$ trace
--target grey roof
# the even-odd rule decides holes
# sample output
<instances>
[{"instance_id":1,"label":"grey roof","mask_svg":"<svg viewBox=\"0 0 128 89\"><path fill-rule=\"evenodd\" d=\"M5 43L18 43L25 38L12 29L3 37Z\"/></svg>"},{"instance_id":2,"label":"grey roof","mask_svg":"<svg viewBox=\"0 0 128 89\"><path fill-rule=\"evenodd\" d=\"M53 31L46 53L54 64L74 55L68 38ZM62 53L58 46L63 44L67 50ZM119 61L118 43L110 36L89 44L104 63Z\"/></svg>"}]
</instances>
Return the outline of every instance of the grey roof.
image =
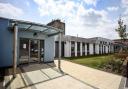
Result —
<instances>
[{"instance_id":1,"label":"grey roof","mask_svg":"<svg viewBox=\"0 0 128 89\"><path fill-rule=\"evenodd\" d=\"M79 42L92 43L100 43L100 41L104 42L102 41L107 42L107 44L109 43L113 43L113 41L112 40L100 37L88 38L79 37L75 36L64 35L63 37L62 35L62 41L75 41Z\"/></svg>"}]
</instances>

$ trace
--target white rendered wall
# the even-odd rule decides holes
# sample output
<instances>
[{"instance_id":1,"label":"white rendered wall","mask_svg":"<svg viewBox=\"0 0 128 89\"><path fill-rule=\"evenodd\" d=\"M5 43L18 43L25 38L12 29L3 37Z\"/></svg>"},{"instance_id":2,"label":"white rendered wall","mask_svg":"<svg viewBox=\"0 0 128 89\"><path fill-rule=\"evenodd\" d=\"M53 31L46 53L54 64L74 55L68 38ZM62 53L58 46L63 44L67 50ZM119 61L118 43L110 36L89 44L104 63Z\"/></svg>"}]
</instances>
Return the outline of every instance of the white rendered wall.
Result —
<instances>
[{"instance_id":1,"label":"white rendered wall","mask_svg":"<svg viewBox=\"0 0 128 89\"><path fill-rule=\"evenodd\" d=\"M106 53L108 53L108 46L104 46L106 47Z\"/></svg>"},{"instance_id":2,"label":"white rendered wall","mask_svg":"<svg viewBox=\"0 0 128 89\"><path fill-rule=\"evenodd\" d=\"M80 42L80 56L82 56L82 42Z\"/></svg>"},{"instance_id":3,"label":"white rendered wall","mask_svg":"<svg viewBox=\"0 0 128 89\"><path fill-rule=\"evenodd\" d=\"M87 44L85 44L85 55L87 55Z\"/></svg>"},{"instance_id":4,"label":"white rendered wall","mask_svg":"<svg viewBox=\"0 0 128 89\"><path fill-rule=\"evenodd\" d=\"M114 51L114 48L112 44L111 46L111 53L115 52Z\"/></svg>"},{"instance_id":5,"label":"white rendered wall","mask_svg":"<svg viewBox=\"0 0 128 89\"><path fill-rule=\"evenodd\" d=\"M69 41L69 57L71 57L71 41Z\"/></svg>"},{"instance_id":6,"label":"white rendered wall","mask_svg":"<svg viewBox=\"0 0 128 89\"><path fill-rule=\"evenodd\" d=\"M48 37L45 39L44 46L44 50L45 48L44 53L44 62L47 62L54 61L54 51L55 53L54 45L55 47L54 37Z\"/></svg>"},{"instance_id":7,"label":"white rendered wall","mask_svg":"<svg viewBox=\"0 0 128 89\"><path fill-rule=\"evenodd\" d=\"M110 44L108 48L109 49L108 53L110 53Z\"/></svg>"},{"instance_id":8,"label":"white rendered wall","mask_svg":"<svg viewBox=\"0 0 128 89\"><path fill-rule=\"evenodd\" d=\"M96 54L99 54L99 44L95 44L95 48Z\"/></svg>"},{"instance_id":9,"label":"white rendered wall","mask_svg":"<svg viewBox=\"0 0 128 89\"><path fill-rule=\"evenodd\" d=\"M77 56L77 42L75 42L75 56Z\"/></svg>"},{"instance_id":10,"label":"white rendered wall","mask_svg":"<svg viewBox=\"0 0 128 89\"><path fill-rule=\"evenodd\" d=\"M102 44L100 44L100 48L101 54L103 54L102 51Z\"/></svg>"},{"instance_id":11,"label":"white rendered wall","mask_svg":"<svg viewBox=\"0 0 128 89\"><path fill-rule=\"evenodd\" d=\"M54 52L55 50L55 41L54 43ZM55 56L55 51L54 53L54 58ZM54 39L55 39L55 38L54 37Z\"/></svg>"},{"instance_id":12,"label":"white rendered wall","mask_svg":"<svg viewBox=\"0 0 128 89\"><path fill-rule=\"evenodd\" d=\"M70 41L66 41L66 44L64 45L65 47L65 52L64 50L65 54L64 52L65 55L63 56L67 57L71 57L71 43L70 45L71 42Z\"/></svg>"},{"instance_id":13,"label":"white rendered wall","mask_svg":"<svg viewBox=\"0 0 128 89\"><path fill-rule=\"evenodd\" d=\"M89 54L92 55L93 55L93 44L89 44Z\"/></svg>"}]
</instances>

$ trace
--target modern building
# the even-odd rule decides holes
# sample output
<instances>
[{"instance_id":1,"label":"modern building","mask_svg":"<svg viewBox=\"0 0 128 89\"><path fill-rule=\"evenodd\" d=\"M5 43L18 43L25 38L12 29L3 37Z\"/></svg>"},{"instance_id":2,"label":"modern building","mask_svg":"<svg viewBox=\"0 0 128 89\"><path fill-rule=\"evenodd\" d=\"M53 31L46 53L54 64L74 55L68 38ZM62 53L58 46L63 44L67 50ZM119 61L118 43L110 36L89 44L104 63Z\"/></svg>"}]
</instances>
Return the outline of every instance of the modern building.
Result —
<instances>
[{"instance_id":1,"label":"modern building","mask_svg":"<svg viewBox=\"0 0 128 89\"><path fill-rule=\"evenodd\" d=\"M122 47L126 49L127 51L128 49L128 39L125 39L125 41L123 41L120 39L115 39L114 41L113 39L114 45L114 52L117 53L121 50Z\"/></svg>"},{"instance_id":2,"label":"modern building","mask_svg":"<svg viewBox=\"0 0 128 89\"><path fill-rule=\"evenodd\" d=\"M62 45L61 49L61 53L62 57L72 57L81 56L96 55L108 54L113 53L113 41L105 38L97 37L86 39L88 38L84 38L72 36L63 36L61 40L62 40L62 44L61 47ZM55 49L55 57L58 57L59 52L57 47L59 46L54 45L56 46Z\"/></svg>"},{"instance_id":3,"label":"modern building","mask_svg":"<svg viewBox=\"0 0 128 89\"><path fill-rule=\"evenodd\" d=\"M38 62L50 62L54 61L54 56L55 48L54 50L55 45L54 36L63 32L63 30L49 26L38 23L37 23L26 21L11 19L0 17L0 67L2 67L13 66L15 70L16 68L16 66L23 63Z\"/></svg>"},{"instance_id":4,"label":"modern building","mask_svg":"<svg viewBox=\"0 0 128 89\"><path fill-rule=\"evenodd\" d=\"M89 39L75 36L68 36L64 34L66 33L64 33L61 38L62 41L61 46L61 56L64 57L73 57L82 56L93 55L97 55L101 54L100 55L104 54L113 53L114 51L113 41L112 40L100 37L88 38ZM51 26L62 29L64 30L63 32L65 32L65 25L64 23L59 20L54 20L51 22L47 24L50 26ZM58 57L59 55L59 50L58 46L59 48L58 36L55 36L55 57Z\"/></svg>"}]
</instances>

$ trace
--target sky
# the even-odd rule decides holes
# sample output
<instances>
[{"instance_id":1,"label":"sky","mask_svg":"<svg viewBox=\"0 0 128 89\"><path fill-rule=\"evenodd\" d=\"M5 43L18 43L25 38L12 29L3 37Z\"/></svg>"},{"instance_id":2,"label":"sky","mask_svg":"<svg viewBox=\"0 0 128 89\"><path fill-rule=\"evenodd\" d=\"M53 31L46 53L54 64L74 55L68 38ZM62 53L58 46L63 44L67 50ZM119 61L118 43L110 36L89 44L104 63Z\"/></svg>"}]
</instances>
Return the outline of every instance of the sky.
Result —
<instances>
[{"instance_id":1,"label":"sky","mask_svg":"<svg viewBox=\"0 0 128 89\"><path fill-rule=\"evenodd\" d=\"M127 31L128 29L128 0L0 0L0 17L4 17L9 18L22 20L35 22L45 24L52 21L52 20L59 19L66 24L66 35L78 36L81 37L89 38L94 37L102 37L110 39L117 39L119 38L118 34L115 30L118 26L118 20L120 16L124 22L127 26Z\"/></svg>"}]
</instances>

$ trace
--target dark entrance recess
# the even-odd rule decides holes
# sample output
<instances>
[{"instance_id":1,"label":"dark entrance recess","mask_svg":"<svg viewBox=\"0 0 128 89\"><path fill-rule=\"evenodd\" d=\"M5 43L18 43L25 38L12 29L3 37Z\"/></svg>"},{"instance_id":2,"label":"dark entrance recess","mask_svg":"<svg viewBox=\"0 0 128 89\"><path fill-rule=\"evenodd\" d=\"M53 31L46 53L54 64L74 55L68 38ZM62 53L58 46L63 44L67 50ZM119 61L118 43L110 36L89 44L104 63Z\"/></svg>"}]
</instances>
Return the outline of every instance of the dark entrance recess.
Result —
<instances>
[{"instance_id":1,"label":"dark entrance recess","mask_svg":"<svg viewBox=\"0 0 128 89\"><path fill-rule=\"evenodd\" d=\"M89 52L89 43L87 43L87 55L91 54Z\"/></svg>"},{"instance_id":2,"label":"dark entrance recess","mask_svg":"<svg viewBox=\"0 0 128 89\"><path fill-rule=\"evenodd\" d=\"M55 56L56 58L59 57L59 44L57 40L55 43Z\"/></svg>"},{"instance_id":3,"label":"dark entrance recess","mask_svg":"<svg viewBox=\"0 0 128 89\"><path fill-rule=\"evenodd\" d=\"M73 41L71 41L71 56L74 57L75 55L75 42Z\"/></svg>"},{"instance_id":4,"label":"dark entrance recess","mask_svg":"<svg viewBox=\"0 0 128 89\"><path fill-rule=\"evenodd\" d=\"M99 54L101 54L101 45L99 43Z\"/></svg>"},{"instance_id":5,"label":"dark entrance recess","mask_svg":"<svg viewBox=\"0 0 128 89\"><path fill-rule=\"evenodd\" d=\"M104 45L104 54L106 54L106 47Z\"/></svg>"},{"instance_id":6,"label":"dark entrance recess","mask_svg":"<svg viewBox=\"0 0 128 89\"><path fill-rule=\"evenodd\" d=\"M77 42L77 56L80 56L80 42Z\"/></svg>"},{"instance_id":7,"label":"dark entrance recess","mask_svg":"<svg viewBox=\"0 0 128 89\"><path fill-rule=\"evenodd\" d=\"M95 49L95 42L93 45L93 54L95 55L96 54Z\"/></svg>"},{"instance_id":8,"label":"dark entrance recess","mask_svg":"<svg viewBox=\"0 0 128 89\"><path fill-rule=\"evenodd\" d=\"M64 48L65 50L64 46L65 42L62 42L61 45L61 57L64 57Z\"/></svg>"},{"instance_id":9,"label":"dark entrance recess","mask_svg":"<svg viewBox=\"0 0 128 89\"><path fill-rule=\"evenodd\" d=\"M57 40L55 43L55 57L58 58L59 56L59 42ZM64 42L61 42L61 57L64 57Z\"/></svg>"},{"instance_id":10,"label":"dark entrance recess","mask_svg":"<svg viewBox=\"0 0 128 89\"><path fill-rule=\"evenodd\" d=\"M85 43L82 43L82 56L85 56Z\"/></svg>"}]
</instances>

